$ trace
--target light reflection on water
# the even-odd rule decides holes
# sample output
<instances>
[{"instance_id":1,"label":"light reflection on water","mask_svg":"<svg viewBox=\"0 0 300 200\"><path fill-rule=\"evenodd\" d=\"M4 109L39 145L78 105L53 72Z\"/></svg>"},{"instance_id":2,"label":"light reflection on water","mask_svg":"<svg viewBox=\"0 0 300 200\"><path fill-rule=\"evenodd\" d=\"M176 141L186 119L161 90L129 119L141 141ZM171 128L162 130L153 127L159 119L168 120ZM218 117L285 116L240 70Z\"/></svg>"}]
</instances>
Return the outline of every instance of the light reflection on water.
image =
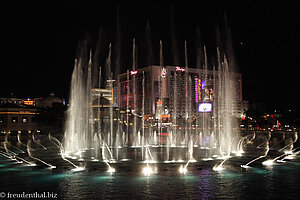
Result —
<instances>
[{"instance_id":1,"label":"light reflection on water","mask_svg":"<svg viewBox=\"0 0 300 200\"><path fill-rule=\"evenodd\" d=\"M177 173L158 173L148 177L138 173L133 174L119 173L111 175L105 172L93 171L86 171L78 173L73 173L69 170L63 171L56 171L43 168L29 167L11 165L7 164L0 159L0 169L1 183L7 183L0 187L2 191L19 192L39 191L41 192L48 191L58 193L59 199L91 199L95 198L104 199L126 199L130 198L139 199L222 199L253 199L288 198L292 199L297 197L297 192L300 186L300 174L299 163L288 162L283 164L277 164L271 167L264 167L258 168L252 167L246 170L225 170L217 172L208 167L201 170L191 170L185 175ZM19 186L20 180L22 181L22 187Z\"/></svg>"}]
</instances>

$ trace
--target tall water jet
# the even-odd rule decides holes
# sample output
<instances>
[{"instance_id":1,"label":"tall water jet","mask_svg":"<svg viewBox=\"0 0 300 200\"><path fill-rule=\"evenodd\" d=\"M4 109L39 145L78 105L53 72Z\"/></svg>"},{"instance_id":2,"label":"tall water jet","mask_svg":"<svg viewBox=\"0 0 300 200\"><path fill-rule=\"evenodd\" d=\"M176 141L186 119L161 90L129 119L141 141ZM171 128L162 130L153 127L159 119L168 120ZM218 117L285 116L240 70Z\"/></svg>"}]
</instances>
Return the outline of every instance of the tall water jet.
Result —
<instances>
[{"instance_id":1,"label":"tall water jet","mask_svg":"<svg viewBox=\"0 0 300 200\"><path fill-rule=\"evenodd\" d=\"M236 105L234 93L234 89L232 73L229 70L229 65L225 56L224 57L222 62L221 60L220 53L217 47L218 63L219 70L218 73L219 85L218 94L218 115L219 137L219 142L220 152L222 156L229 156L234 147L233 145L237 143L236 138L238 134L237 130L238 128L236 121L237 116L234 115L234 111L236 110Z\"/></svg>"},{"instance_id":2,"label":"tall water jet","mask_svg":"<svg viewBox=\"0 0 300 200\"><path fill-rule=\"evenodd\" d=\"M120 17L119 4L117 7L117 19L116 30L116 34L114 46L113 51L114 49L113 53L114 73L112 78L115 80L116 80L121 71L121 52L122 47L121 38L121 32Z\"/></svg>"},{"instance_id":3,"label":"tall water jet","mask_svg":"<svg viewBox=\"0 0 300 200\"><path fill-rule=\"evenodd\" d=\"M137 77L133 76L133 104L132 113L136 113L137 111L137 107L136 90L136 78ZM135 38L133 39L132 50L132 70L135 71L136 71L136 49ZM136 116L134 116L133 129L133 137L134 141L137 136L137 120Z\"/></svg>"},{"instance_id":4,"label":"tall water jet","mask_svg":"<svg viewBox=\"0 0 300 200\"><path fill-rule=\"evenodd\" d=\"M233 82L236 77L233 73L224 52L217 50L218 60L213 70L209 70L206 48L204 45L202 59L203 69L189 69L187 41L184 45L184 54L185 62L184 67L174 66L165 66L162 41L160 41L159 56L159 66L153 66L137 69L137 52L136 39L132 40L132 70L127 70L127 74L121 74L118 78L119 85L114 84L114 57L110 43L106 60L103 70L98 61L97 84L95 84L92 57L92 53L88 54L84 49L80 51L75 61L71 84L70 99L70 106L68 110L68 115L64 140L65 154L78 154L81 159L91 158L93 160L101 157L106 163L114 158L118 160L129 159L128 155L130 154L130 159L141 160L146 160L151 149L155 159L160 159L164 161L176 160L192 161L203 156L211 160L216 153L216 147L219 147L220 153L224 159L229 157L235 143L234 138L236 133L234 121L236 108L234 88ZM201 108L205 105L210 106L209 110ZM116 94L119 102L114 101ZM148 100L148 94L154 97Z\"/></svg>"},{"instance_id":5,"label":"tall water jet","mask_svg":"<svg viewBox=\"0 0 300 200\"><path fill-rule=\"evenodd\" d=\"M160 45L159 58L160 62L159 60L159 65L162 66L164 65L163 56L163 45L161 39L160 41Z\"/></svg>"},{"instance_id":6,"label":"tall water jet","mask_svg":"<svg viewBox=\"0 0 300 200\"><path fill-rule=\"evenodd\" d=\"M67 119L64 140L65 153L73 153L77 152L86 148L88 142L86 137L88 133L87 131L87 127L85 115L87 109L86 103L86 86L84 82L83 63L82 59L75 59L74 69L72 74L70 94L70 104L67 115Z\"/></svg>"},{"instance_id":7,"label":"tall water jet","mask_svg":"<svg viewBox=\"0 0 300 200\"><path fill-rule=\"evenodd\" d=\"M154 54L153 51L152 44L151 29L149 21L147 21L147 24L145 30L145 41L147 50L146 65L152 65L153 63Z\"/></svg>"},{"instance_id":8,"label":"tall water jet","mask_svg":"<svg viewBox=\"0 0 300 200\"><path fill-rule=\"evenodd\" d=\"M179 56L177 44L176 36L175 32L176 33L175 27L173 6L171 4L170 6L170 24L171 28L170 26L171 32L171 48L173 60L173 63L172 64L176 66L177 65L179 65Z\"/></svg>"}]
</instances>

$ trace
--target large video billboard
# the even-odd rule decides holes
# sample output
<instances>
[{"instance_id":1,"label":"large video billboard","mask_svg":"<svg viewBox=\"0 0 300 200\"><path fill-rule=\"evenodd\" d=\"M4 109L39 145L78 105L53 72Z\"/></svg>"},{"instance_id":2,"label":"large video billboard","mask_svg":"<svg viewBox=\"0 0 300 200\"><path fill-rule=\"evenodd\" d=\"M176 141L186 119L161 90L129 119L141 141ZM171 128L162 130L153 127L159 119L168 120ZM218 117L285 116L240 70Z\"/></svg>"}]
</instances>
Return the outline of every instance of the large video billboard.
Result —
<instances>
[{"instance_id":1,"label":"large video billboard","mask_svg":"<svg viewBox=\"0 0 300 200\"><path fill-rule=\"evenodd\" d=\"M198 112L212 112L212 103L199 103L198 110Z\"/></svg>"}]
</instances>

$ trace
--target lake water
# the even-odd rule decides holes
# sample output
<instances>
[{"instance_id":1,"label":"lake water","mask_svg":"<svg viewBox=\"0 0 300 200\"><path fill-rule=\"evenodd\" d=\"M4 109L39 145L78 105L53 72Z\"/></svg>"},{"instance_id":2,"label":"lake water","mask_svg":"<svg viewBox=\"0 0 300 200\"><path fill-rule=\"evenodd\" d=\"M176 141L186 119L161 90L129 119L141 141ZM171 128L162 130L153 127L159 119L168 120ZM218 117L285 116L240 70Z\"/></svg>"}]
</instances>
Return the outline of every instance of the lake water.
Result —
<instances>
[{"instance_id":1,"label":"lake water","mask_svg":"<svg viewBox=\"0 0 300 200\"><path fill-rule=\"evenodd\" d=\"M252 168L244 169L239 166L246 163L252 159L251 157L245 157L233 158L226 162L224 171L215 171L212 169L215 164L221 162L221 160L207 161L202 161L189 165L187 175L180 174L178 170L181 164L175 163L162 163L150 164L157 172L149 176L145 176L142 172L142 168L146 163L126 162L115 163L111 165L116 168L116 173L112 174L106 172L107 166L102 162L80 162L87 167L85 171L75 173L71 172L72 166L60 158L58 149L54 147L48 147L47 151L41 149L31 153L35 156L41 158L50 163L58 167L54 169L47 168L43 165L32 166L28 166L24 164L19 164L5 157L0 155L0 198L9 194L36 193L41 195L48 192L51 198L55 196L59 199L299 199L300 191L300 157L296 157L292 160L288 160L284 163L276 163L271 166L264 166L260 164L263 160L253 163Z\"/></svg>"}]
</instances>

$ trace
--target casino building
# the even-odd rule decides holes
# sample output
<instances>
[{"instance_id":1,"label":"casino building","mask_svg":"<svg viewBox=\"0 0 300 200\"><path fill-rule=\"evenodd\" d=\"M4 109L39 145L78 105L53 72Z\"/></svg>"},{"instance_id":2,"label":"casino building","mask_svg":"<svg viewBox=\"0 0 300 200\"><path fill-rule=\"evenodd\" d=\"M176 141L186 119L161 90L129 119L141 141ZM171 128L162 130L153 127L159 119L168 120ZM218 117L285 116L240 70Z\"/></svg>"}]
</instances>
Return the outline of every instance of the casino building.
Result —
<instances>
[{"instance_id":1,"label":"casino building","mask_svg":"<svg viewBox=\"0 0 300 200\"><path fill-rule=\"evenodd\" d=\"M0 131L1 135L4 134L9 134L14 135L21 134L25 135L25 134L34 132L38 131L38 127L37 123L35 119L36 117L39 113L37 112L37 108L33 107L34 106L11 104L4 104L0 105Z\"/></svg>"},{"instance_id":2,"label":"casino building","mask_svg":"<svg viewBox=\"0 0 300 200\"><path fill-rule=\"evenodd\" d=\"M127 73L120 74L116 83L118 94L117 104L122 109L133 109L137 113L142 113L142 105L144 105L144 114L159 117L156 115L176 115L176 117L184 116L188 113L193 116L203 113L213 112L215 99L218 99L219 93L220 82L218 78L221 75L217 72L219 71L190 68L184 68L177 66L149 66L133 71L127 71ZM232 99L234 100L235 104L232 114L240 117L243 112L242 87L242 77L241 73L236 73L230 72L230 76L233 83L233 92Z\"/></svg>"}]
</instances>

